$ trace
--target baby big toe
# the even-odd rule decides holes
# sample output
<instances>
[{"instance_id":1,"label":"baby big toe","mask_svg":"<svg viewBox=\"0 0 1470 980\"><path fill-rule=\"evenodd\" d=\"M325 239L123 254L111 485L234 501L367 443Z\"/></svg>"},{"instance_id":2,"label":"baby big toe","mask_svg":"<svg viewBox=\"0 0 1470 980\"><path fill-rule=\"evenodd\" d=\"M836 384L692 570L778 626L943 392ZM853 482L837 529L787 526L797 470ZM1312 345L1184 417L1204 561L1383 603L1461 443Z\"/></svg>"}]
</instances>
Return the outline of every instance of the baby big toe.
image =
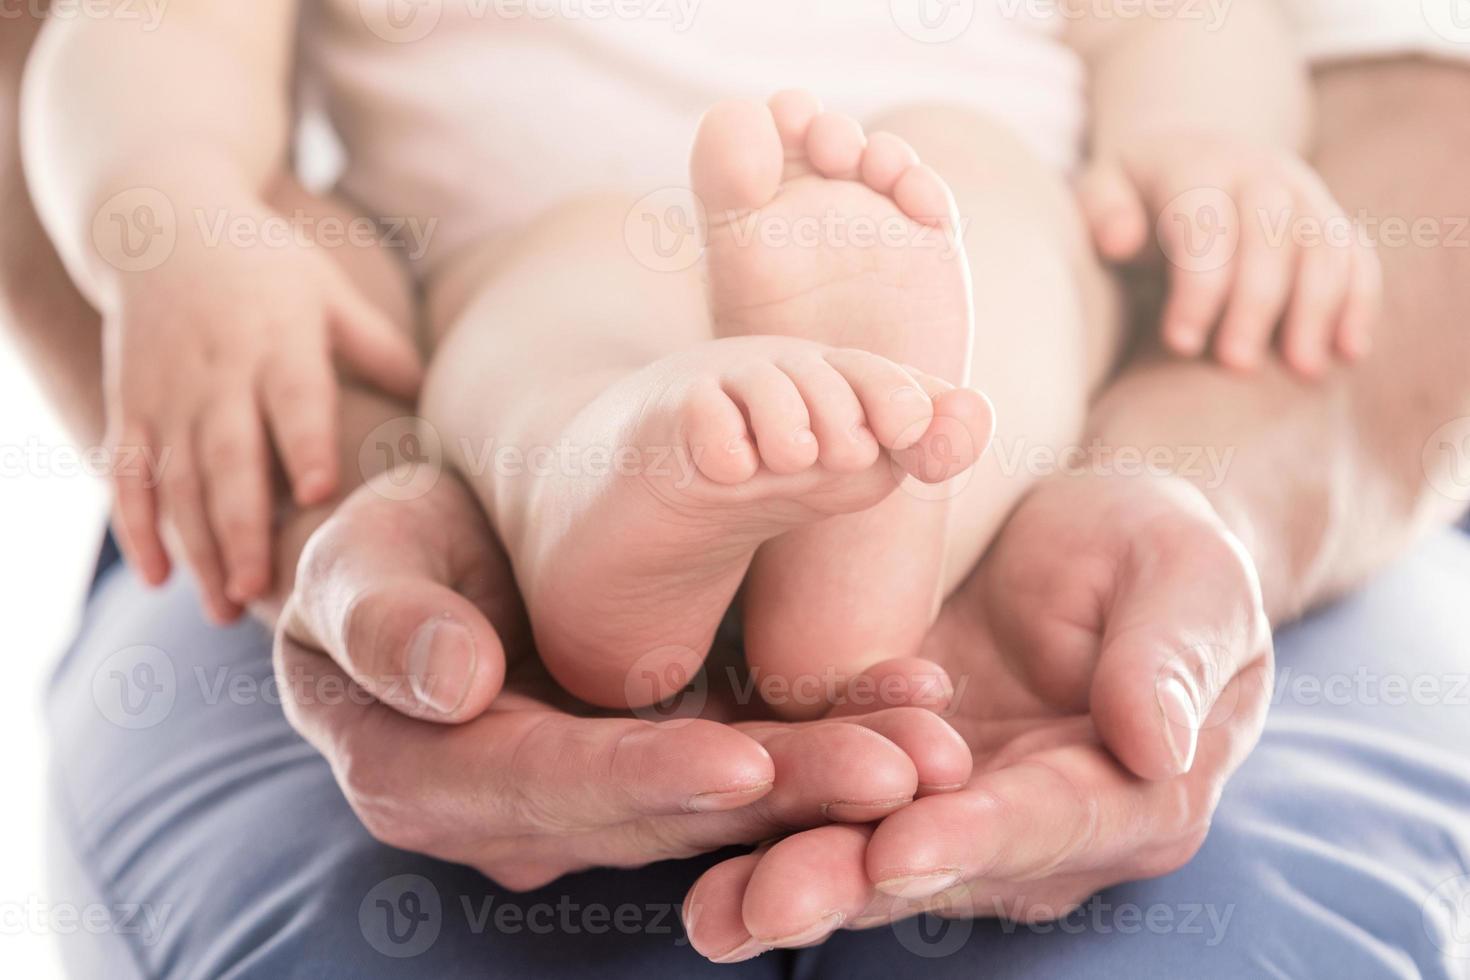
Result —
<instances>
[{"instance_id":1,"label":"baby big toe","mask_svg":"<svg viewBox=\"0 0 1470 980\"><path fill-rule=\"evenodd\" d=\"M783 155L780 138L770 110L760 103L741 100L728 100L717 104L708 110L700 123L691 155L690 168L692 189L712 219L717 220L724 212L749 210L765 205L776 195L782 175Z\"/></svg>"}]
</instances>

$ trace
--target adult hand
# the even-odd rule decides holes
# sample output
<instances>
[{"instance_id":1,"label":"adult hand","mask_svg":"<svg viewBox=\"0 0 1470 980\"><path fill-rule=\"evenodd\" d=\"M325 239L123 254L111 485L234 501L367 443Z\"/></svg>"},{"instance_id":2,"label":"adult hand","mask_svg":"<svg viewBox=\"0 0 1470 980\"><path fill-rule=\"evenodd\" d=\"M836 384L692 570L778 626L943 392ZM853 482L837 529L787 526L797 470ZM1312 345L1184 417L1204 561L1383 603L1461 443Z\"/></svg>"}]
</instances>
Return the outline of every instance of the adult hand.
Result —
<instances>
[{"instance_id":1,"label":"adult hand","mask_svg":"<svg viewBox=\"0 0 1470 980\"><path fill-rule=\"evenodd\" d=\"M720 863L693 886L684 906L694 946L724 962L820 941L836 929L873 927L930 909L950 916L997 916L1023 921L1060 917L1104 886L1168 873L1187 863L1202 843L1223 786L1259 738L1269 700L1273 660L1271 638L1256 579L1243 550L1194 487L1180 480L1076 477L1043 484L1024 501L968 583L950 599L928 641L925 653L955 678L956 694L949 718L975 752L975 772L965 789L916 801L873 826L828 826L789 836L766 849Z\"/></svg>"},{"instance_id":2,"label":"adult hand","mask_svg":"<svg viewBox=\"0 0 1470 980\"><path fill-rule=\"evenodd\" d=\"M387 844L470 865L510 889L538 887L566 873L593 866L634 866L757 840L834 820L872 821L925 793L962 786L971 771L968 747L934 711L908 705L854 717L799 725L756 719L733 726L704 718L614 717L582 707L558 692L536 660L508 564L473 497L447 475L416 500L396 500L376 481L353 494L309 541L277 632L276 667L288 718L328 759L347 798L371 834ZM933 663L912 661L883 664L865 677L889 698L943 707L951 690ZM719 699L713 672L705 714L733 717L760 709Z\"/></svg>"}]
</instances>

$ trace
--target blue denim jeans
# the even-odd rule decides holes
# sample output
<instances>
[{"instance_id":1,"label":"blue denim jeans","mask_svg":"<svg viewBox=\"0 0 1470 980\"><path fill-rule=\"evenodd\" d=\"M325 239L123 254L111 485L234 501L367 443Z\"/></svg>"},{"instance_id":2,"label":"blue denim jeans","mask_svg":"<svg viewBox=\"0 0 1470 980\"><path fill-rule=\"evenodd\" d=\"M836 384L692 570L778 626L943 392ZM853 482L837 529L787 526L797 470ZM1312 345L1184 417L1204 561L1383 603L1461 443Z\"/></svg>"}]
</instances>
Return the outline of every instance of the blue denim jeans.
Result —
<instances>
[{"instance_id":1,"label":"blue denim jeans","mask_svg":"<svg viewBox=\"0 0 1470 980\"><path fill-rule=\"evenodd\" d=\"M382 846L366 834L340 795L327 764L287 726L271 683L270 638L255 624L217 630L203 622L186 583L151 593L118 564L102 570L78 639L56 672L48 697L52 770L54 899L103 917L62 939L72 973L86 977L599 977L852 978L914 975L928 977L1466 977L1470 967L1470 538L1448 533L1429 542L1356 595L1279 635L1276 697L1262 743L1226 790L1205 848L1189 866L1167 877L1110 888L1065 920L1045 926L926 919L835 937L816 949L773 953L739 966L710 966L687 946L677 913L688 885L719 855L631 870L572 875L533 893L507 893L471 870Z\"/></svg>"}]
</instances>

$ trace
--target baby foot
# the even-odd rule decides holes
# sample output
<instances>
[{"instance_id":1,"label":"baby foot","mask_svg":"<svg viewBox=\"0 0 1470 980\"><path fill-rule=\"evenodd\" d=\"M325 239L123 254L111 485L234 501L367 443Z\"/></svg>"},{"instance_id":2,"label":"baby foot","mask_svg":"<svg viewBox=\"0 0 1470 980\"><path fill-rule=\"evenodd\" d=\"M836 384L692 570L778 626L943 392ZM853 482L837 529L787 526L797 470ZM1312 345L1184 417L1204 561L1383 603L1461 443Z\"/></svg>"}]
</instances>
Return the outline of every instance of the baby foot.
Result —
<instances>
[{"instance_id":1,"label":"baby foot","mask_svg":"<svg viewBox=\"0 0 1470 980\"><path fill-rule=\"evenodd\" d=\"M871 507L896 489L895 466L929 480L944 480L974 463L973 455L948 456L944 469L932 468L936 440L966 432L970 444L982 445L989 416L971 414L972 400L943 380L911 372L869 352L831 348L795 338L720 339L657 362L610 386L571 421L561 440L578 460L608 460L605 472L565 468L529 483L524 531L511 547L541 658L558 681L578 698L607 707L640 706L672 696L695 676L758 546L789 529Z\"/></svg>"},{"instance_id":2,"label":"baby foot","mask_svg":"<svg viewBox=\"0 0 1470 980\"><path fill-rule=\"evenodd\" d=\"M954 202L947 186L901 138L881 132L866 136L855 120L824 111L810 94L789 91L773 97L768 105L733 100L713 107L701 123L691 159L692 187L707 212L706 264L716 334L793 336L868 351L961 385L967 375L973 320L969 272ZM755 671L794 681L793 675L834 668L841 674L856 673L878 660L915 654L938 605L948 507L942 502L898 493L869 510L794 531L763 546L754 560L743 597L747 661ZM972 459L984 451L991 433L989 406L979 393L957 389L950 397L968 402L955 413L977 421L969 431L955 432L947 448ZM824 706L777 705L792 717L816 715Z\"/></svg>"}]
</instances>

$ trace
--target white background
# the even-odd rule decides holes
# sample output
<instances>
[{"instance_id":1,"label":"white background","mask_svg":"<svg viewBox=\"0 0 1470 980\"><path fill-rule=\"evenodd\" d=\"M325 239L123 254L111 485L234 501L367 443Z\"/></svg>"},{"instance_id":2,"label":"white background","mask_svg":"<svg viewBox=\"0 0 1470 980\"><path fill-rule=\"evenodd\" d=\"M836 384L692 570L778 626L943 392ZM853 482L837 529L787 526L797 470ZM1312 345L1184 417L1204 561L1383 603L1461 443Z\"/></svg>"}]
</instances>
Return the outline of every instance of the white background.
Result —
<instances>
[{"instance_id":1,"label":"white background","mask_svg":"<svg viewBox=\"0 0 1470 980\"><path fill-rule=\"evenodd\" d=\"M42 835L45 816L43 776L48 763L41 724L42 684L73 631L103 525L105 500L101 482L86 475L57 476L51 463L74 459L68 438L8 342L0 338L0 611L3 615L5 671L0 686L0 848L0 976L43 980L60 975L56 944L66 939L33 928L31 910L48 901ZM41 464L26 461L34 454Z\"/></svg>"}]
</instances>

